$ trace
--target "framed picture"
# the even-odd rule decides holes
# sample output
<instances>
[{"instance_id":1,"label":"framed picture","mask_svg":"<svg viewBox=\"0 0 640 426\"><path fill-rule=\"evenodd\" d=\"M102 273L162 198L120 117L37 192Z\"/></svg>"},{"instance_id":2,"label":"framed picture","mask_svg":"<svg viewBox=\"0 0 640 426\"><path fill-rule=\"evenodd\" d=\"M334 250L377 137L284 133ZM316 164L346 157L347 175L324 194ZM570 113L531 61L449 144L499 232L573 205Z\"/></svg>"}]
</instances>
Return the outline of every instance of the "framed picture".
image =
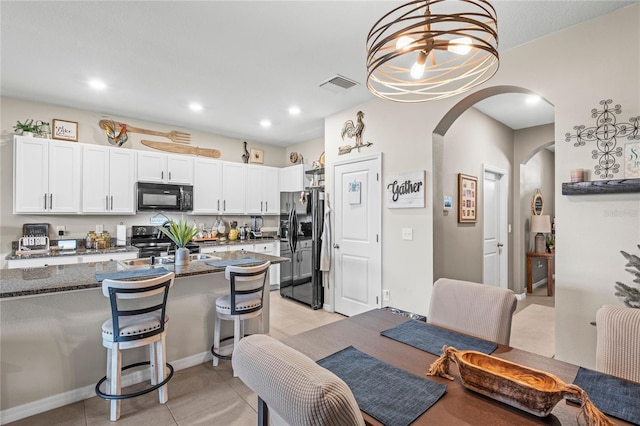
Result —
<instances>
[{"instance_id":1,"label":"framed picture","mask_svg":"<svg viewBox=\"0 0 640 426\"><path fill-rule=\"evenodd\" d=\"M476 177L462 174L458 174L458 223L477 223L477 190L478 178Z\"/></svg>"},{"instance_id":2,"label":"framed picture","mask_svg":"<svg viewBox=\"0 0 640 426\"><path fill-rule=\"evenodd\" d=\"M53 129L52 138L55 139L78 142L78 123L72 121L53 119Z\"/></svg>"},{"instance_id":3,"label":"framed picture","mask_svg":"<svg viewBox=\"0 0 640 426\"><path fill-rule=\"evenodd\" d=\"M264 162L264 154L263 150L251 148L250 153L250 157L251 163L263 164Z\"/></svg>"}]
</instances>

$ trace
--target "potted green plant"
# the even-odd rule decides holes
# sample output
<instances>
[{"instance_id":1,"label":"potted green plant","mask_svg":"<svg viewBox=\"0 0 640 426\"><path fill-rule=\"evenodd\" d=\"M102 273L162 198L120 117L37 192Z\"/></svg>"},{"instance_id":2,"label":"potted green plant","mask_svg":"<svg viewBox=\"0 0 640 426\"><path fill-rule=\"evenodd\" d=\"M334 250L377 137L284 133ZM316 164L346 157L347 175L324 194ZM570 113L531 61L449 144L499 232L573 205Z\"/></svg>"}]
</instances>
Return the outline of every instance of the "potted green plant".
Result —
<instances>
[{"instance_id":1,"label":"potted green plant","mask_svg":"<svg viewBox=\"0 0 640 426\"><path fill-rule=\"evenodd\" d=\"M549 252L550 253L554 253L555 251L555 238L551 236L550 236L546 238L546 245Z\"/></svg>"},{"instance_id":2,"label":"potted green plant","mask_svg":"<svg viewBox=\"0 0 640 426\"><path fill-rule=\"evenodd\" d=\"M195 236L198 232L196 225L190 225L181 218L178 222L172 220L163 226L159 228L161 232L165 234L176 246L176 250L174 260L176 265L187 265L189 262L189 251L186 246Z\"/></svg>"},{"instance_id":3,"label":"potted green plant","mask_svg":"<svg viewBox=\"0 0 640 426\"><path fill-rule=\"evenodd\" d=\"M20 135L33 137L36 131L36 127L33 123L33 119L28 119L23 123L17 120L17 124L13 127L15 132Z\"/></svg>"}]
</instances>

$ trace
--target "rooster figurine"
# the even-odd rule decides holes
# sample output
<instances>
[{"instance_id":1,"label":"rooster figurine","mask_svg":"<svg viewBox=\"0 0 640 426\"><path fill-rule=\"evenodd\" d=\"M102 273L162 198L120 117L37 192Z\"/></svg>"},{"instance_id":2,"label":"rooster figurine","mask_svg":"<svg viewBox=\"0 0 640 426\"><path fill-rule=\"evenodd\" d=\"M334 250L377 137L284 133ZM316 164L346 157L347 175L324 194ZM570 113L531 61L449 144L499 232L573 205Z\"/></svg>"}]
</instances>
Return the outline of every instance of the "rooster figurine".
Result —
<instances>
[{"instance_id":1,"label":"rooster figurine","mask_svg":"<svg viewBox=\"0 0 640 426\"><path fill-rule=\"evenodd\" d=\"M109 143L119 147L123 145L128 139L128 137L126 125L121 124L120 130L116 135L115 130L116 125L113 121L109 120L100 120L99 125L105 132L107 136Z\"/></svg>"},{"instance_id":2,"label":"rooster figurine","mask_svg":"<svg viewBox=\"0 0 640 426\"><path fill-rule=\"evenodd\" d=\"M356 147L360 153L360 148L365 147L372 145L372 143L368 142L365 144L362 143L362 135L365 128L365 125L363 121L364 113L358 110L357 115L356 125L352 120L347 120L344 124L341 134L343 141L346 135L349 138L355 138L355 146L345 145L339 147L339 155L345 154L350 152Z\"/></svg>"}]
</instances>

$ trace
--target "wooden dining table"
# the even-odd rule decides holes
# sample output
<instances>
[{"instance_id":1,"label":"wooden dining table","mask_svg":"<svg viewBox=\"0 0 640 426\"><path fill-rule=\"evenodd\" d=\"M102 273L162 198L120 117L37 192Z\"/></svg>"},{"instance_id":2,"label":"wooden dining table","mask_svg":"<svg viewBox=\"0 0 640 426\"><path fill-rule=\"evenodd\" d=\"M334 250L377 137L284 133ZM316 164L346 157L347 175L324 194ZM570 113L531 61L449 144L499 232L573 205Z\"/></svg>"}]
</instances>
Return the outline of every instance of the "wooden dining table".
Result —
<instances>
[{"instance_id":1,"label":"wooden dining table","mask_svg":"<svg viewBox=\"0 0 640 426\"><path fill-rule=\"evenodd\" d=\"M430 365L436 360L437 356L381 335L380 332L394 327L411 319L381 309L377 309L347 318L335 322L285 339L284 343L317 361L349 346L353 347L380 360L419 376L425 377ZM517 425L578 425L577 416L580 410L577 405L561 400L547 417L537 417L503 403L464 388L460 380L459 372L455 363L451 363L450 373L454 378L454 382L437 376L428 378L447 385L446 393L431 407L413 422L412 425L472 425L476 426ZM499 347L490 355L555 375L567 384L572 383L578 371L578 366L500 344ZM363 412L365 423L372 425L382 425L377 420ZM625 425L629 423L613 418L609 418L616 424Z\"/></svg>"}]
</instances>

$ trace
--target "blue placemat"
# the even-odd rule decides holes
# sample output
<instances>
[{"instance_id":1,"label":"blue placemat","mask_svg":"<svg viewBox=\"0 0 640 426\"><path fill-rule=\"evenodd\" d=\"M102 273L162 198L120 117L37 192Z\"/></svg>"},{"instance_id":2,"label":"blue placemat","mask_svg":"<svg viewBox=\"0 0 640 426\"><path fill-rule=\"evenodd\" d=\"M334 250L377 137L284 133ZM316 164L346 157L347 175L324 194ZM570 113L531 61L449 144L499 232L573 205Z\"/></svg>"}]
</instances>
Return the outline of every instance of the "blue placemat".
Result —
<instances>
[{"instance_id":1,"label":"blue placemat","mask_svg":"<svg viewBox=\"0 0 640 426\"><path fill-rule=\"evenodd\" d=\"M573 383L583 389L587 394L596 407L604 413L635 424L640 426L640 384L591 370L580 367Z\"/></svg>"},{"instance_id":2,"label":"blue placemat","mask_svg":"<svg viewBox=\"0 0 640 426\"><path fill-rule=\"evenodd\" d=\"M245 258L220 261L216 261L206 262L207 265L215 267L237 266L255 263L262 263L262 261L252 257L243 257Z\"/></svg>"},{"instance_id":3,"label":"blue placemat","mask_svg":"<svg viewBox=\"0 0 640 426\"><path fill-rule=\"evenodd\" d=\"M472 350L488 354L492 353L498 346L496 343L464 335L427 324L418 321L410 320L391 329L380 332L382 335L438 356L442 354L442 349L444 345L451 346L459 350Z\"/></svg>"},{"instance_id":4,"label":"blue placemat","mask_svg":"<svg viewBox=\"0 0 640 426\"><path fill-rule=\"evenodd\" d=\"M162 267L155 268L135 269L116 272L104 273L96 273L96 281L101 282L105 279L121 280L125 279L140 278L145 277L158 276L163 275L169 272L166 268Z\"/></svg>"},{"instance_id":5,"label":"blue placemat","mask_svg":"<svg viewBox=\"0 0 640 426\"><path fill-rule=\"evenodd\" d=\"M354 395L360 409L384 424L391 426L405 426L411 423L434 404L445 393L446 385L437 383L428 379L417 376L406 371L385 363L350 346L321 360L317 363L331 371L346 382Z\"/></svg>"}]
</instances>

